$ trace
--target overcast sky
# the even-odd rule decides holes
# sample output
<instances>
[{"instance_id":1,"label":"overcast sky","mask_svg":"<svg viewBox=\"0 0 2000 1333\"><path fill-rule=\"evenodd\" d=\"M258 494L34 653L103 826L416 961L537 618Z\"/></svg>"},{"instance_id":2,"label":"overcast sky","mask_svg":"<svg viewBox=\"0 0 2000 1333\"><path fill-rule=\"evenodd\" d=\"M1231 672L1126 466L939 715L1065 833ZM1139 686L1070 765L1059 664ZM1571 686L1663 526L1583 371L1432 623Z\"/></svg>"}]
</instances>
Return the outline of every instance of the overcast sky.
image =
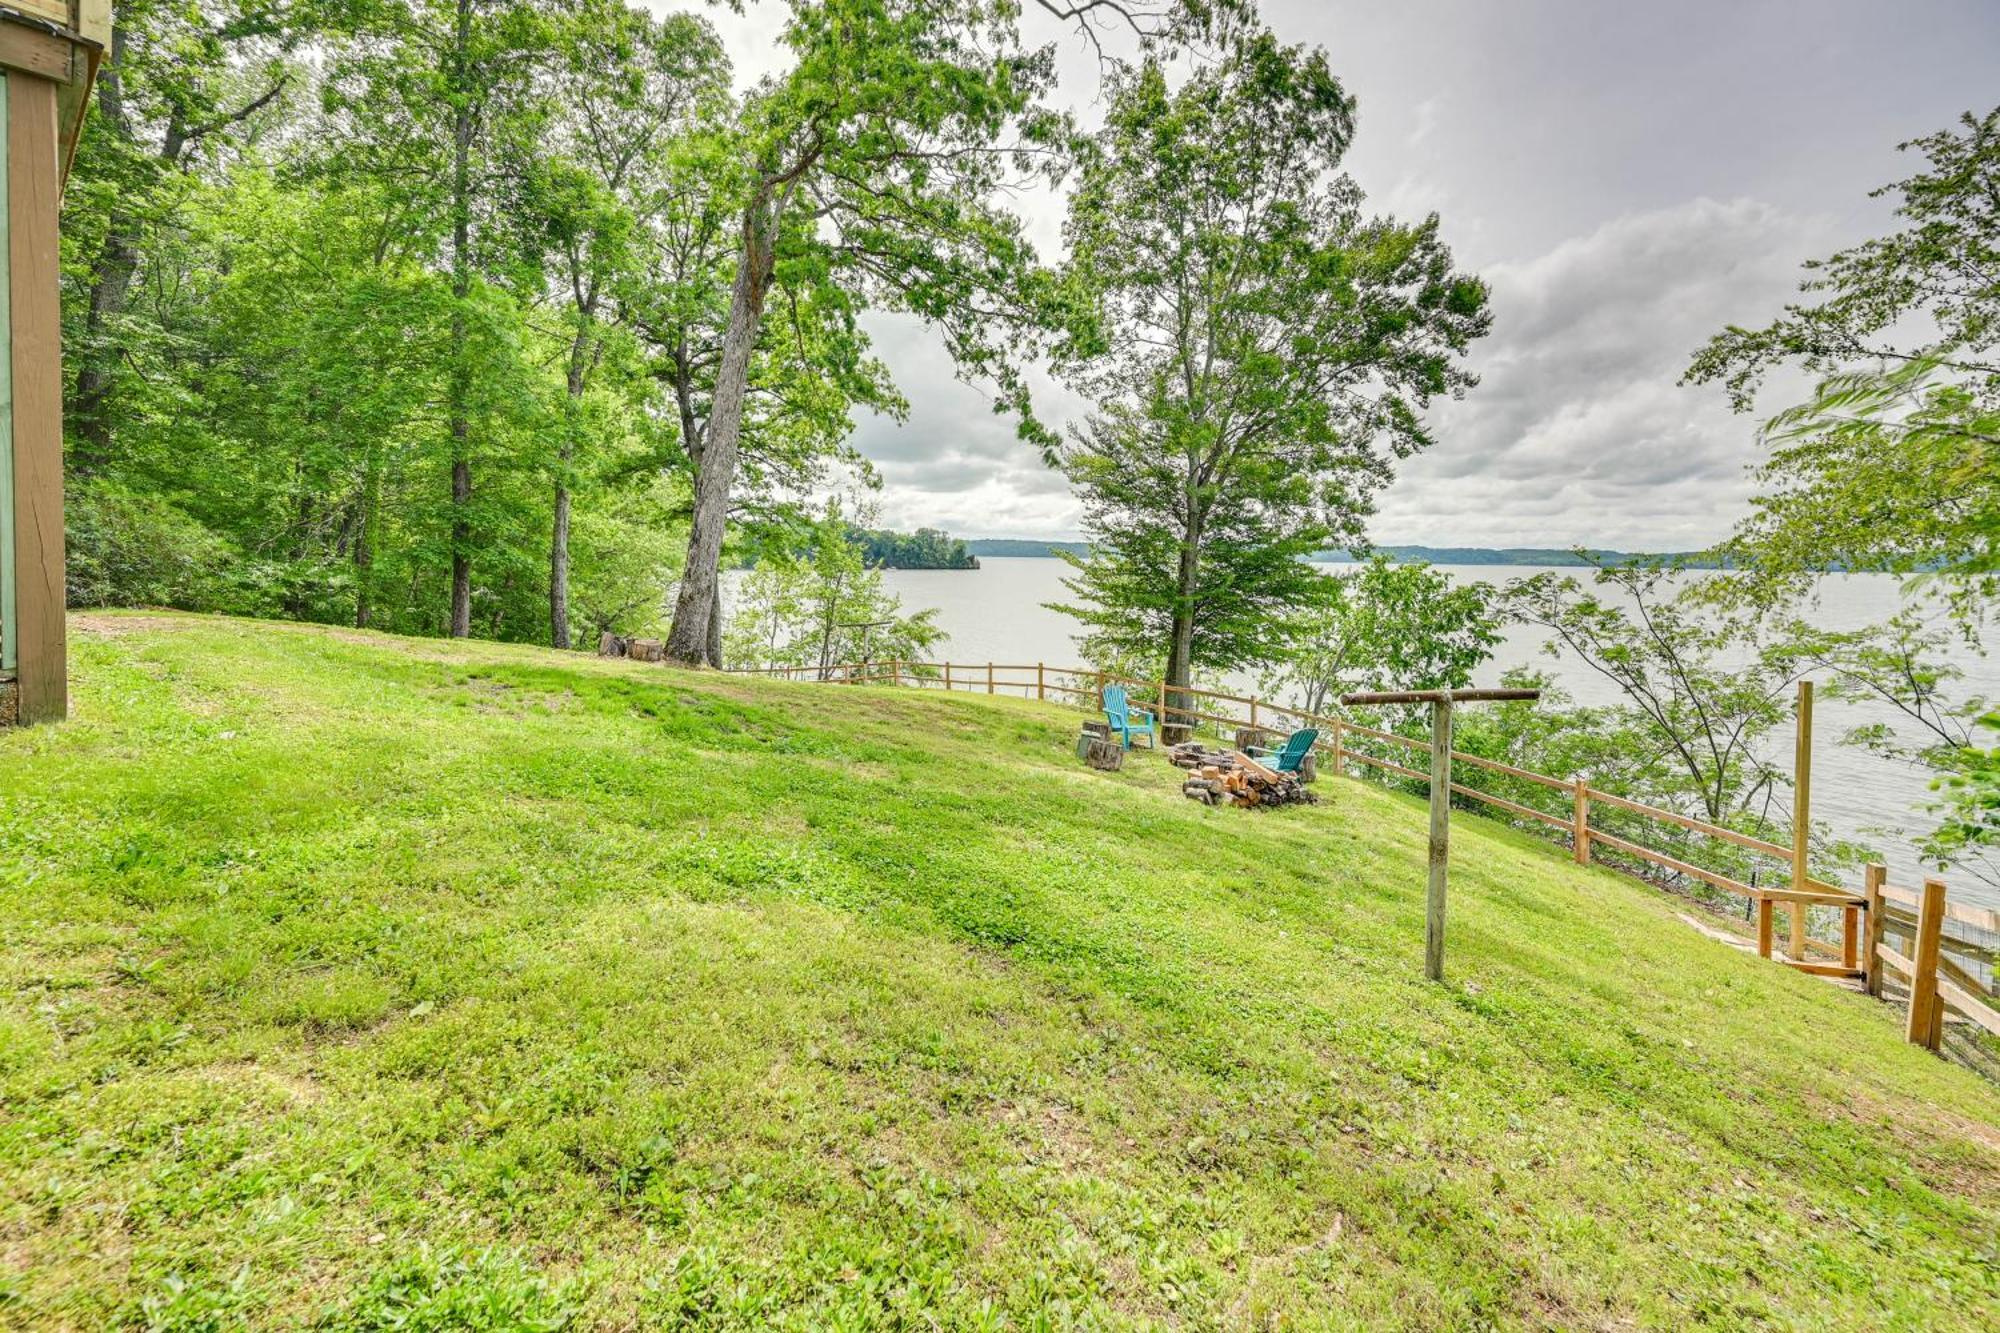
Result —
<instances>
[{"instance_id":1,"label":"overcast sky","mask_svg":"<svg viewBox=\"0 0 2000 1333\"><path fill-rule=\"evenodd\" d=\"M1734 0L1641 4L1580 0L1265 0L1262 13L1284 41L1322 45L1359 105L1357 139L1346 164L1378 210L1413 218L1435 209L1461 264L1490 282L1496 322L1471 361L1484 381L1462 400L1435 408L1436 448L1403 466L1370 528L1377 542L1443 545L1593 545L1648 550L1695 548L1723 535L1745 508L1755 419L1730 414L1719 389L1676 386L1691 352L1724 324L1766 322L1797 283L1800 261L1890 228L1889 206L1867 191L1909 173L1894 145L2000 102L2000 4L1990 0ZM890 527L940 526L964 536L1077 537L1080 510L1065 485L971 387L957 383L935 335L910 319L871 317L870 328L912 407L904 425L864 415L856 441L881 472L880 520ZM770 67L772 8L755 5L741 18L711 9L746 78ZM1095 66L1060 29L1047 29L1065 48L1066 93L1078 113L1095 120ZM1063 205L1056 197L1022 202L1043 253L1054 258ZM1061 421L1078 405L1048 385L1042 411Z\"/></svg>"}]
</instances>

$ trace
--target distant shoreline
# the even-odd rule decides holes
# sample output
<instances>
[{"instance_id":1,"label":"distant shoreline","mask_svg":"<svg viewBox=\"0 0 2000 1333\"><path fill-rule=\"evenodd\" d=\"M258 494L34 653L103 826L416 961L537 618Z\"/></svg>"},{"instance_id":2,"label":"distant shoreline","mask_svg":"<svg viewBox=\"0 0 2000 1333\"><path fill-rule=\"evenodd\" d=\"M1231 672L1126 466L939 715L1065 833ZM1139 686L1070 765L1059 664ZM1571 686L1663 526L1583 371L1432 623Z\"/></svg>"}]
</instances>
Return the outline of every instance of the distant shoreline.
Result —
<instances>
[{"instance_id":1,"label":"distant shoreline","mask_svg":"<svg viewBox=\"0 0 2000 1333\"><path fill-rule=\"evenodd\" d=\"M1421 562L1440 565L1548 566L1589 568L1592 564L1619 565L1675 562L1689 568L1708 569L1728 568L1728 563L1718 557L1684 553L1642 553L1607 550L1589 550L1588 559L1573 548L1523 548L1435 547L1415 545L1384 545L1375 551L1396 563ZM963 540L966 550L976 557L1053 558L1062 553L1087 555L1087 542L991 538ZM1316 562L1337 564L1358 563L1357 558L1347 551L1329 551L1312 557Z\"/></svg>"}]
</instances>

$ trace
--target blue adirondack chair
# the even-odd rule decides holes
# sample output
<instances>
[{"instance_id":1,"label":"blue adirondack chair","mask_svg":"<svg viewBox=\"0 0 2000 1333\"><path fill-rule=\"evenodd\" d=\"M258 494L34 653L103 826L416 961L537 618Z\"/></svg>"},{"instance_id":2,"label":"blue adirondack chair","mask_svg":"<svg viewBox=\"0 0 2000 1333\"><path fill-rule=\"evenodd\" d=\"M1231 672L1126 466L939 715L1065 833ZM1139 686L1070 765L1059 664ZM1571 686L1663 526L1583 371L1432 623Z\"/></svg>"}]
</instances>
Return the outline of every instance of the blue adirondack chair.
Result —
<instances>
[{"instance_id":1,"label":"blue adirondack chair","mask_svg":"<svg viewBox=\"0 0 2000 1333\"><path fill-rule=\"evenodd\" d=\"M1103 693L1103 704L1111 732L1119 736L1125 749L1131 749L1135 734L1147 736L1149 748L1157 748L1157 725L1154 715L1148 711L1132 707L1129 703L1125 689L1116 685L1106 687Z\"/></svg>"},{"instance_id":2,"label":"blue adirondack chair","mask_svg":"<svg viewBox=\"0 0 2000 1333\"><path fill-rule=\"evenodd\" d=\"M1296 772L1300 768L1302 760L1315 744L1319 734L1316 728L1304 728L1292 733L1281 748L1271 749L1252 747L1245 752L1278 772Z\"/></svg>"}]
</instances>

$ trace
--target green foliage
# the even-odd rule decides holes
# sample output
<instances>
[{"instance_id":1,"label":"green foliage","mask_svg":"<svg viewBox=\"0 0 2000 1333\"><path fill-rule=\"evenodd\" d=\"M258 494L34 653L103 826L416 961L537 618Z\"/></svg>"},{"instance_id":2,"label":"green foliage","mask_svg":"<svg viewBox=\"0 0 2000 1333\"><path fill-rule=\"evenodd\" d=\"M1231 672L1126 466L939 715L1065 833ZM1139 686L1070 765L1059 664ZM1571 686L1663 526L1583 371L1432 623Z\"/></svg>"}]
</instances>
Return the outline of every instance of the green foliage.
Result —
<instances>
[{"instance_id":1,"label":"green foliage","mask_svg":"<svg viewBox=\"0 0 2000 1333\"><path fill-rule=\"evenodd\" d=\"M830 501L807 534L803 554L768 548L737 589L737 607L724 631L724 661L733 666L815 665L823 672L836 665L885 661L922 662L942 636L932 609L904 615L899 598L884 591L881 569L868 560L866 546L836 500Z\"/></svg>"},{"instance_id":2,"label":"green foliage","mask_svg":"<svg viewBox=\"0 0 2000 1333\"><path fill-rule=\"evenodd\" d=\"M154 605L198 610L245 609L242 598L233 595L232 581L248 574L240 557L209 529L157 496L135 493L113 483L83 483L68 488L65 496L66 598L71 607Z\"/></svg>"},{"instance_id":3,"label":"green foliage","mask_svg":"<svg viewBox=\"0 0 2000 1333\"><path fill-rule=\"evenodd\" d=\"M1723 379L1739 409L1750 406L1761 379L1774 366L1791 363L1823 376L1812 398L1773 417L1763 435L1772 452L1760 475L1765 491L1727 549L1741 561L1793 587L1805 573L1845 567L1938 572L1975 600L1993 600L2000 557L1993 544L2000 527L2000 397L2000 365L1986 354L2000 344L2000 288L1993 280L2000 244L2000 108L1981 117L1963 116L1962 132L1947 130L1901 145L1922 152L1927 169L1874 193L1897 196L1905 229L1809 263L1804 291L1825 296L1793 306L1764 330L1729 328L1695 357L1685 378L1692 383Z\"/></svg>"},{"instance_id":4,"label":"green foliage","mask_svg":"<svg viewBox=\"0 0 2000 1333\"><path fill-rule=\"evenodd\" d=\"M415 3L268 13L215 4L173 9L121 6L119 68L105 80L65 206L64 311L75 371L68 400L77 603L157 602L437 634L448 629L454 560L470 561L469 628L509 640L658 628L660 600L678 572L687 490L659 479L675 443L644 355L612 309L650 281L652 205L693 120L726 98L718 45L704 23L685 16L659 22L615 3L503 4L477 0L462 32L456 5ZM555 560L559 511L575 532L575 554ZM465 127L465 188L455 189L453 149ZM312 42L312 62L288 64L289 43ZM465 496L453 497L453 468L469 471Z\"/></svg>"},{"instance_id":5,"label":"green foliage","mask_svg":"<svg viewBox=\"0 0 2000 1333\"><path fill-rule=\"evenodd\" d=\"M656 477L648 483L607 488L598 501L578 512L571 531L571 614L582 646L590 648L605 631L628 636L658 637L664 632L669 587L678 576L685 542L686 485L682 478L673 475Z\"/></svg>"},{"instance_id":6,"label":"green foliage","mask_svg":"<svg viewBox=\"0 0 2000 1333\"><path fill-rule=\"evenodd\" d=\"M696 475L688 554L667 649L675 660L715 662L717 583L725 527L735 501L757 379L772 341L768 311L805 311L847 356L822 359L840 372L815 378L834 391L813 396L817 410L804 424L843 419L850 403L902 408L854 327L860 310L881 308L916 315L938 330L961 375L992 385L998 410L1014 413L1024 437L1053 442L1033 414L1023 367L1037 354L1088 338L1088 310L1076 291L1040 265L1009 197L1020 184L1060 181L1075 144L1069 121L1043 104L1055 79L1053 49L1024 45L1018 6L961 0L792 0L779 38L792 63L750 91L717 167L729 202L714 220L728 300L701 303L725 312L711 341L673 340L674 373L684 378L693 348L714 347L704 366L706 404L699 417L684 393L683 419Z\"/></svg>"},{"instance_id":7,"label":"green foliage","mask_svg":"<svg viewBox=\"0 0 2000 1333\"><path fill-rule=\"evenodd\" d=\"M1550 631L1549 656L1566 655L1618 688L1622 704L1563 718L1553 700L1545 710L1557 731L1589 729L1595 734L1591 767L1535 770L1559 777L1579 777L1596 787L1782 844L1789 843L1789 777L1769 759L1769 739L1791 716L1794 684L1803 671L1797 655L1761 631L1758 618L1719 611L1694 587L1673 588L1673 572L1622 567L1599 570L1594 587L1615 593L1608 598L1568 577L1545 573L1508 583L1500 605L1512 619ZM1836 863L1850 852L1822 842L1821 855Z\"/></svg>"},{"instance_id":8,"label":"green foliage","mask_svg":"<svg viewBox=\"0 0 2000 1333\"><path fill-rule=\"evenodd\" d=\"M332 1333L516 1333L555 1333L573 1325L578 1295L569 1283L551 1283L514 1257L489 1249L468 1253L449 1248L434 1250L426 1243L405 1254L374 1276L357 1296L342 1309L319 1320L316 1326Z\"/></svg>"},{"instance_id":9,"label":"green foliage","mask_svg":"<svg viewBox=\"0 0 2000 1333\"><path fill-rule=\"evenodd\" d=\"M1963 382L1939 382L1939 358L1922 355L1890 370L1843 373L1822 380L1809 400L1773 417L1762 433L1771 453L1757 474L1763 490L1726 549L1764 576L1798 589L1812 572L1855 567L1925 574L1943 581L1973 608L2000 594L2000 395Z\"/></svg>"},{"instance_id":10,"label":"green foliage","mask_svg":"<svg viewBox=\"0 0 2000 1333\"><path fill-rule=\"evenodd\" d=\"M1801 291L1815 298L1788 305L1781 316L1763 329L1727 328L1695 356L1684 379L1696 383L1722 380L1739 409L1748 409L1765 375L1777 365L1794 364L1819 374L1855 370L1873 363L1903 364L1915 350L1907 340L1913 328L1938 349L1940 364L1973 380L1992 381L2000 369L1985 353L2000 345L2000 289L1992 277L2000 261L2000 107L1979 116L1964 114L1958 130L1945 130L1899 145L1903 151L1917 150L1926 163L1921 171L1872 193L1895 198L1903 230L1809 262Z\"/></svg>"},{"instance_id":11,"label":"green foliage","mask_svg":"<svg viewBox=\"0 0 2000 1333\"><path fill-rule=\"evenodd\" d=\"M571 1325L577 1327L1430 1327L1565 1325L1983 1328L1994 1301L1991 1085L1902 1041L1900 1012L1703 940L1675 920L1676 902L1479 818L1456 818L1447 986L1422 980L1423 806L1369 786L1321 778L1322 804L1259 815L1184 801L1176 769L1140 753L1109 775L1074 760L1077 711L1018 699L758 681L509 646L358 636L266 623L90 614L74 620L76 721L0 737L0 906L8 984L0 988L0 1202L10 1220L6 1323L28 1328L145 1326L150 1308L229 1328Z\"/></svg>"},{"instance_id":12,"label":"green foliage","mask_svg":"<svg viewBox=\"0 0 2000 1333\"><path fill-rule=\"evenodd\" d=\"M1913 576L1907 588L1916 598L1940 597L1949 607L1958 637L1976 645L2000 590L2000 366L1990 354L2000 343L2000 242L2000 108L1901 146L1922 153L1925 168L1875 194L1896 196L1903 229L1810 263L1804 289L1818 299L1793 305L1763 330L1727 329L1694 358L1687 380L1723 380L1738 408L1747 408L1770 368L1793 363L1823 376L1809 399L1772 417L1762 432L1769 450L1754 511L1722 550L1752 572L1723 586L1728 597L1776 613L1805 595L1815 572L1876 567ZM1971 734L1983 700L1941 701L1936 636L1925 642L1914 606L1885 625L1844 637L1800 631L1805 658L1836 671L1837 688L1888 703L1924 738L1913 746L1877 727L1854 741L1922 762L1938 775L1940 827L1919 841L1927 855L1991 879L1995 831L1986 813L2000 803L1991 765Z\"/></svg>"},{"instance_id":13,"label":"green foliage","mask_svg":"<svg viewBox=\"0 0 2000 1333\"><path fill-rule=\"evenodd\" d=\"M1105 354L1066 362L1068 378L1098 406L1058 460L1082 498L1091 550L1068 585L1077 602L1064 605L1108 651L1163 653L1175 685L1200 668L1226 669L1277 660L1288 620L1323 605L1331 591L1303 560L1330 545L1360 546L1372 495L1391 475L1394 460L1429 443L1419 412L1434 396L1459 393L1472 382L1459 358L1488 325L1484 285L1453 270L1435 216L1411 226L1364 214L1361 193L1338 169L1352 132L1352 103L1320 52L1286 47L1255 33L1175 87L1161 63L1149 59L1113 79L1108 114L1073 198L1067 226L1073 278L1104 305Z\"/></svg>"},{"instance_id":14,"label":"green foliage","mask_svg":"<svg viewBox=\"0 0 2000 1333\"><path fill-rule=\"evenodd\" d=\"M1929 808L1944 817L1941 825L1916 838L1919 847L1939 870L1956 866L1989 883L2000 884L2000 863L1993 854L2000 845L2000 829L1984 811L2000 804L2000 793L1979 790L1992 771L1976 741L1993 704L1983 694L1962 692L1966 673L1949 656L1970 646L1963 628L1908 608L1881 624L1851 631L1828 631L1800 618L1781 629L1772 650L1791 660L1796 669L1824 681L1825 696L1885 709L1895 723L1875 721L1849 730L1841 740L1884 757L1930 770L1946 796Z\"/></svg>"},{"instance_id":15,"label":"green foliage","mask_svg":"<svg viewBox=\"0 0 2000 1333\"><path fill-rule=\"evenodd\" d=\"M2000 745L1983 745L1983 738L2000 737L2000 712L1986 712L1977 719L1973 740L1943 753L1936 766L1940 771L1934 788L1941 794L1932 808L1941 821L1922 846L1942 866L1967 865L1989 883L2000 882L2000 867L1995 864L1995 848L2000 848Z\"/></svg>"},{"instance_id":16,"label":"green foliage","mask_svg":"<svg viewBox=\"0 0 2000 1333\"><path fill-rule=\"evenodd\" d=\"M882 568L935 570L977 568L977 560L967 551L965 542L937 529L921 528L912 534L874 529L858 529L849 536L860 545L867 564Z\"/></svg>"},{"instance_id":17,"label":"green foliage","mask_svg":"<svg viewBox=\"0 0 2000 1333\"><path fill-rule=\"evenodd\" d=\"M1266 692L1289 694L1306 712L1325 714L1344 692L1369 689L1464 688L1501 638L1490 586L1476 582L1455 586L1448 577L1421 563L1394 564L1380 555L1355 572L1331 577L1336 592L1326 609L1294 626L1294 644L1284 664L1265 681Z\"/></svg>"},{"instance_id":18,"label":"green foliage","mask_svg":"<svg viewBox=\"0 0 2000 1333\"><path fill-rule=\"evenodd\" d=\"M1232 484L1205 494L1194 538L1174 523L1187 510L1185 456L1146 418L1114 403L1093 416L1063 458L1064 471L1081 498L1090 554L1055 553L1077 572L1063 583L1074 600L1051 605L1085 625L1085 648L1092 661L1148 658L1174 661L1168 672L1176 684L1186 684L1197 671L1225 671L1282 658L1294 620L1326 604L1336 589L1322 571L1305 558L1324 544L1325 531L1310 519L1288 528L1280 518L1287 503L1309 503L1310 481L1276 461L1255 462L1231 471Z\"/></svg>"}]
</instances>

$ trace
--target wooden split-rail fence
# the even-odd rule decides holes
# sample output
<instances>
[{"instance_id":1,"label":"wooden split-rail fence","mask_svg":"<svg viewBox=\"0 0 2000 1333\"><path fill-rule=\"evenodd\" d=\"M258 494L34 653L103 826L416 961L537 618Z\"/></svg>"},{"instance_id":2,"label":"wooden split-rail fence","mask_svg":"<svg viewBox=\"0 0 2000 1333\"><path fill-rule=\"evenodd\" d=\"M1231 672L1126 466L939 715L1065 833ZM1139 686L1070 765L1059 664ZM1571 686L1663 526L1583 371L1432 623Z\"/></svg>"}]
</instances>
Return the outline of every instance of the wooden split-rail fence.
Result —
<instances>
[{"instance_id":1,"label":"wooden split-rail fence","mask_svg":"<svg viewBox=\"0 0 2000 1333\"><path fill-rule=\"evenodd\" d=\"M1451 791L1564 841L1580 866L1604 859L1603 853L1733 894L1755 909L1757 954L1798 971L1841 980L1881 999L1902 994L1908 1040L1938 1050L1948 1025L2000 1037L2000 1010L1993 1003L2000 966L2000 912L1948 900L1945 882L1928 877L1918 889L1891 884L1883 865L1869 864L1859 892L1812 877L1807 866L1812 730L1812 684L1802 681L1798 704L1794 780L1793 842L1789 847L1717 824L1593 789L1581 778L1558 778L1453 749L1451 762L1552 792L1563 808L1558 814L1452 779ZM1318 728L1322 766L1346 777L1354 764L1428 784L1432 744L1337 715L1321 714L1258 698L1139 679L1091 668L1025 664L887 662L735 668L736 673L852 684L904 685L1068 702L1099 711L1107 686L1124 685L1134 703L1152 709L1165 725L1194 731L1207 724L1225 736L1230 729L1279 733L1306 726ZM1782 865L1786 877L1776 884L1761 884L1715 871L1607 829L1593 814L1604 810L1639 823L1653 822L1727 844ZM1839 925L1837 940L1812 939L1808 922L1814 908L1833 914ZM1782 907L1788 918L1788 939L1782 955L1775 949L1775 912ZM1378 751L1385 745L1419 753L1403 764ZM1976 1040L1964 1045L1969 1058L1981 1058Z\"/></svg>"}]
</instances>

